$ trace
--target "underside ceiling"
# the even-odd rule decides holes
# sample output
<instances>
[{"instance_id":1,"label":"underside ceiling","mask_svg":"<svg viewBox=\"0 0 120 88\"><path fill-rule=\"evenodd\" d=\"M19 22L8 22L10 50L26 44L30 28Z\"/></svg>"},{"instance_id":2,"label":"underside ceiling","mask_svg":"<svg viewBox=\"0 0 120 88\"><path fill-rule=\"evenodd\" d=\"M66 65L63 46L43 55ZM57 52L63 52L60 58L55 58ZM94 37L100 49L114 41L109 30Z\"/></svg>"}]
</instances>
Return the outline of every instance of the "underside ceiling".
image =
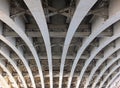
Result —
<instances>
[{"instance_id":1,"label":"underside ceiling","mask_svg":"<svg viewBox=\"0 0 120 88\"><path fill-rule=\"evenodd\" d=\"M0 84L0 88L111 88L113 82L118 83L113 87L119 88L120 84L119 85L120 80L116 78L120 78L120 33L120 0L0 0Z\"/></svg>"}]
</instances>

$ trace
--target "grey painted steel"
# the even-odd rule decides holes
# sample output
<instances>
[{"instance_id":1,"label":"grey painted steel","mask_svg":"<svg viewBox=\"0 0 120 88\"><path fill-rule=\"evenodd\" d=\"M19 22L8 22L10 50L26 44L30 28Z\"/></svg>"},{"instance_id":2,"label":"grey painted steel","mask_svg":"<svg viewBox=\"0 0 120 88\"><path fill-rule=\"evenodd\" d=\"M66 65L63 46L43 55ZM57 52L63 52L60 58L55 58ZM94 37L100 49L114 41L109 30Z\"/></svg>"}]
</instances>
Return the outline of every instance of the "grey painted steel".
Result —
<instances>
[{"instance_id":1,"label":"grey painted steel","mask_svg":"<svg viewBox=\"0 0 120 88\"><path fill-rule=\"evenodd\" d=\"M90 57L86 62L84 67L83 68L84 70L86 66L87 68L89 64L94 58L103 48L116 39L120 37L120 33L119 33L117 34L116 34L110 38L106 38L104 41L106 42L101 43L100 47L99 48L94 50L94 51ZM103 58L99 60L96 64L97 64L92 70L89 77L88 76L88 80L87 80L85 85L84 88L88 88L87 87L92 77L100 65L111 55L117 50L120 48L118 47L116 47L115 50L110 50L110 48Z\"/></svg>"},{"instance_id":2,"label":"grey painted steel","mask_svg":"<svg viewBox=\"0 0 120 88\"><path fill-rule=\"evenodd\" d=\"M103 69L98 78L103 75L106 70L114 63L118 60L120 59L120 55L116 57L116 58L109 62L111 63L107 64L107 66L103 68ZM102 80L104 81L101 81L99 88L101 88L107 79L107 77L106 77ZM97 83L97 82L96 81L96 83Z\"/></svg>"},{"instance_id":3,"label":"grey painted steel","mask_svg":"<svg viewBox=\"0 0 120 88\"><path fill-rule=\"evenodd\" d=\"M26 60L22 54L22 50L21 52L17 49L13 43L13 40L11 38L10 40L1 35L0 36L0 40L1 40L5 43L10 47L12 48L10 49L14 49L13 50L19 57L22 61L26 68L29 74L33 87L33 88L37 88L35 86L35 83L33 75L29 65L28 64L27 60ZM11 42L12 42L12 43L11 44Z\"/></svg>"},{"instance_id":4,"label":"grey painted steel","mask_svg":"<svg viewBox=\"0 0 120 88\"><path fill-rule=\"evenodd\" d=\"M104 78L101 88L102 88L103 85L107 80L110 76L116 69L120 67L120 63L119 65L117 65L111 70L113 71L110 71L108 75ZM109 88L108 87L113 81L120 73L120 72L116 74L110 81L110 83L109 81L105 88Z\"/></svg>"},{"instance_id":5,"label":"grey painted steel","mask_svg":"<svg viewBox=\"0 0 120 88\"><path fill-rule=\"evenodd\" d=\"M108 68L116 61L120 58L120 54L118 58L111 59L113 60L106 66L104 67L106 68L102 69L100 73L94 81L91 88L95 88L96 85L99 80L107 69ZM114 50L111 50L113 53L117 51L116 50L117 50L120 49L119 45L118 48L117 48ZM104 62L102 61L103 59L102 59L97 63L102 62ZM104 61L107 59L108 58L104 59Z\"/></svg>"},{"instance_id":6,"label":"grey painted steel","mask_svg":"<svg viewBox=\"0 0 120 88\"><path fill-rule=\"evenodd\" d=\"M9 56L9 51L8 53L7 49L2 50L1 48L0 53L0 54L4 56L11 64L15 69L21 79L24 86L24 88L27 88L27 85L23 76L20 70L15 63ZM2 48L3 48L3 47L2 46Z\"/></svg>"},{"instance_id":7,"label":"grey painted steel","mask_svg":"<svg viewBox=\"0 0 120 88\"><path fill-rule=\"evenodd\" d=\"M33 87L33 88L37 88L35 87L35 83L33 75L29 65L28 66L28 62L27 61L23 55L22 49L21 51L16 48L15 45L15 40L12 38L7 37L5 38L2 34L2 29L1 27L0 29L0 40L2 40L5 44L6 42L6 46L7 44L10 48L11 46L11 48L19 57L22 61L26 68L29 74ZM0 26L2 27L2 25Z\"/></svg>"},{"instance_id":8,"label":"grey painted steel","mask_svg":"<svg viewBox=\"0 0 120 88\"><path fill-rule=\"evenodd\" d=\"M43 39L45 43L46 50L48 58L49 71L50 83L50 88L53 88L53 75L52 60L52 56L51 47L50 38L47 25L45 17L43 10L42 5L40 0L24 0L24 1L28 7L36 21L40 30L43 37ZM42 87L44 88L44 86Z\"/></svg>"},{"instance_id":9,"label":"grey painted steel","mask_svg":"<svg viewBox=\"0 0 120 88\"><path fill-rule=\"evenodd\" d=\"M42 70L38 55L37 54L37 53L32 43L29 39L25 33L22 29L22 28L17 25L9 16L4 13L5 12L0 11L0 20L4 22L5 23L10 27L22 38L29 48L33 55L37 64L40 76L41 81L43 88L44 88L44 79Z\"/></svg>"},{"instance_id":10,"label":"grey painted steel","mask_svg":"<svg viewBox=\"0 0 120 88\"><path fill-rule=\"evenodd\" d=\"M118 8L117 10L114 8L111 9L113 10L109 10L109 19L102 23L102 26L98 25L98 27L96 27L94 31L92 33L88 38L89 39L85 41L84 45L86 46L87 44L87 47L90 43L96 36L97 35L103 31L112 24L118 21L119 19L120 21L120 18L118 14L120 14L120 12ZM76 85L76 88L78 88L80 84L81 80L86 68L87 68L87 67L88 63L89 63L92 61L87 61L89 62L87 63L86 61L87 66L86 64L81 72L79 78L78 76L78 81ZM112 14L110 13L115 12ZM87 86L86 84L85 86ZM118 1L119 1L120 0L118 0ZM116 8L116 5L115 6ZM99 29L99 30L98 31L98 29ZM93 34L93 35L92 36L92 34ZM84 46L84 48L85 48L85 47ZM81 50L80 51L81 53ZM79 53L78 52L78 54L79 54ZM86 67L85 68L85 66L86 66Z\"/></svg>"},{"instance_id":11,"label":"grey painted steel","mask_svg":"<svg viewBox=\"0 0 120 88\"><path fill-rule=\"evenodd\" d=\"M78 27L81 22L88 12L90 10L97 0L91 0L93 1L87 0L79 0L79 2L76 9L74 14L70 23L70 26L69 26L67 34L65 40L62 54L61 61L60 69L59 82L59 88L63 87L62 86L63 73L64 69L65 60L69 46L72 39L74 35L74 34ZM89 3L86 3L87 2Z\"/></svg>"},{"instance_id":12,"label":"grey painted steel","mask_svg":"<svg viewBox=\"0 0 120 88\"><path fill-rule=\"evenodd\" d=\"M10 72L4 65L5 65L3 61L1 59L0 62L0 67L7 73L10 78L10 81L11 79L14 84L14 87L17 88L19 88L15 79Z\"/></svg>"},{"instance_id":13,"label":"grey painted steel","mask_svg":"<svg viewBox=\"0 0 120 88\"><path fill-rule=\"evenodd\" d=\"M86 62L87 64L86 66L87 67L89 64L94 58L103 48L113 41L120 37L120 33L118 32L119 31L119 26L118 26L118 28L116 28L116 29L114 28L117 32L111 38L106 38L102 40L100 47L98 49L95 49L95 50L94 49L90 57ZM87 87L93 75L95 74L96 71L99 67L108 58L108 56L110 56L113 53L114 50L112 51L109 49L108 52L105 53L104 57L96 63L97 65L92 70L89 76L87 81L86 81L86 84L85 84L84 88L87 88ZM120 49L118 48L119 46L114 49L117 49L117 48ZM119 25L119 23L117 25ZM85 66L83 67L84 68ZM116 51L116 50L115 50ZM110 55L109 55L110 54Z\"/></svg>"},{"instance_id":14,"label":"grey painted steel","mask_svg":"<svg viewBox=\"0 0 120 88\"><path fill-rule=\"evenodd\" d=\"M86 48L92 41L95 37L99 35L100 33L113 24L119 20L120 20L120 13L119 12L117 13L103 23L102 22L101 26L97 26L99 27L94 31L92 33L86 40L77 53L77 54L72 67L69 79L69 80L71 84L71 81L70 80L72 80L72 77L76 66L78 61L79 61L79 59L81 55ZM79 87L81 80L85 70L87 67L84 67L83 71L81 71L79 78L78 76L78 81L76 87L77 88Z\"/></svg>"}]
</instances>

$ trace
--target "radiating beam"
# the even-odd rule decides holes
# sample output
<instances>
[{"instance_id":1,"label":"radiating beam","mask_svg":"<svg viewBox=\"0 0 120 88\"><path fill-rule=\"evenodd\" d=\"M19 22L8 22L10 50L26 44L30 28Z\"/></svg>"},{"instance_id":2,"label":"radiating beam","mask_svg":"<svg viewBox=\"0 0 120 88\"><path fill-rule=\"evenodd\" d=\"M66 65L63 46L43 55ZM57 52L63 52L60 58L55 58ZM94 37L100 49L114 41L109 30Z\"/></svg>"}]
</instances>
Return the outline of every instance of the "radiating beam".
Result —
<instances>
[{"instance_id":1,"label":"radiating beam","mask_svg":"<svg viewBox=\"0 0 120 88\"><path fill-rule=\"evenodd\" d=\"M10 72L4 65L5 65L1 59L0 61L0 66L8 75L10 79L11 81L12 79L12 83L13 82L15 86L14 87L18 88L18 87L17 83L15 79Z\"/></svg>"},{"instance_id":2,"label":"radiating beam","mask_svg":"<svg viewBox=\"0 0 120 88\"><path fill-rule=\"evenodd\" d=\"M82 70L81 72L83 75L86 69L90 63L99 52L108 45L110 45L108 44L120 37L120 33L117 34L117 32L115 35L110 38L103 39L100 45L97 49L94 49L91 55L87 61L85 63L84 68L83 66L84 71ZM84 87L84 88L88 88L87 87L93 75L101 64L111 55L119 49L120 49L119 46L119 41L118 44L117 43L115 48L109 48L105 53L103 58L96 63L97 65L97 66L93 68L90 74L90 76L89 76L87 81ZM118 46L118 47L117 48L117 46Z\"/></svg>"},{"instance_id":3,"label":"radiating beam","mask_svg":"<svg viewBox=\"0 0 120 88\"><path fill-rule=\"evenodd\" d=\"M119 68L120 66L119 64L117 65L113 68L112 69L108 74L105 78L104 76L104 78L100 84L99 88L103 88L102 87L105 83L111 74L113 74L115 70ZM110 84L112 83L108 82L109 83L108 85L109 87L109 84ZM116 74L120 74L118 73L120 72L116 73ZM107 86L105 84L106 88L107 88ZM114 77L113 76L113 78L114 78Z\"/></svg>"},{"instance_id":4,"label":"radiating beam","mask_svg":"<svg viewBox=\"0 0 120 88\"><path fill-rule=\"evenodd\" d=\"M38 66L40 75L41 75L40 79L41 79L43 86L44 84L44 79L42 71L41 64L40 64L38 56L36 51L32 43L24 32L22 28L25 28L23 27L18 26L18 24L13 21L8 15L3 12L5 11L0 11L0 17L1 21L3 21L5 23L19 35L24 41L28 46L34 57Z\"/></svg>"},{"instance_id":5,"label":"radiating beam","mask_svg":"<svg viewBox=\"0 0 120 88\"><path fill-rule=\"evenodd\" d=\"M73 16L69 26L67 34L65 40L62 54L61 61L60 69L59 84L59 88L63 87L62 86L62 80L64 68L65 60L69 46L72 39L74 35L74 34L78 27L81 22L88 12L90 10L97 0L91 0L93 1L85 0L79 0L79 2Z\"/></svg>"},{"instance_id":6,"label":"radiating beam","mask_svg":"<svg viewBox=\"0 0 120 88\"><path fill-rule=\"evenodd\" d=\"M97 78L94 80L94 82L93 82L93 88L96 88L94 86L96 86L96 85L99 81L101 77L102 77L106 70L111 67L110 66L114 63L119 60L120 57L120 55L117 56L117 58L112 59L111 61L102 69L99 75L97 76ZM99 86L99 88L102 86ZM102 82L102 81L101 81ZM101 84L100 84L101 85Z\"/></svg>"},{"instance_id":7,"label":"radiating beam","mask_svg":"<svg viewBox=\"0 0 120 88\"><path fill-rule=\"evenodd\" d=\"M119 41L115 48L111 49L110 47L107 51L108 52L105 52L104 58L100 60L96 63L97 65L97 66L93 68L90 74L90 76L89 76L87 81L85 87L86 88L90 81L92 77L102 63L111 55L115 52L120 49L119 45L120 47ZM93 83L92 88L94 88L95 84L96 83ZM112 40L112 39L111 38L111 40ZM108 39L108 41L109 41L109 40ZM105 45L106 45L106 44L105 43Z\"/></svg>"},{"instance_id":8,"label":"radiating beam","mask_svg":"<svg viewBox=\"0 0 120 88\"><path fill-rule=\"evenodd\" d=\"M7 24L11 24L13 27L13 25L10 21L10 20L6 18L9 17L9 4L7 0L0 0L1 4L0 2L0 20L6 23ZM15 64L11 59L9 56L10 55L6 55L10 53L6 50L8 49L4 50L4 53L2 50L0 53L7 59L8 59L13 66L17 71L20 76L20 77L23 82L24 87L27 88L26 82L25 81L21 73L20 72L20 71ZM16 28L15 29L16 31Z\"/></svg>"},{"instance_id":9,"label":"radiating beam","mask_svg":"<svg viewBox=\"0 0 120 88\"><path fill-rule=\"evenodd\" d=\"M114 71L120 67L120 64L117 65L113 67L113 68L109 73L104 79L102 84L103 84L106 82L106 81ZM107 83L105 88L108 88L111 83L112 85L112 83L116 77L120 74L120 72L118 72L108 83L108 85ZM102 88L103 85L100 87Z\"/></svg>"},{"instance_id":10,"label":"radiating beam","mask_svg":"<svg viewBox=\"0 0 120 88\"><path fill-rule=\"evenodd\" d=\"M24 78L20 70L14 62L9 56L9 51L8 51L6 47L6 49L2 47L1 51L0 49L0 54L2 54L11 64L15 69L19 75L25 88L27 88L27 86Z\"/></svg>"},{"instance_id":11,"label":"radiating beam","mask_svg":"<svg viewBox=\"0 0 120 88\"><path fill-rule=\"evenodd\" d=\"M98 61L97 64L96 69L94 68L93 67L94 71L92 70L89 77L90 79L90 80L88 78L87 83L88 81L89 80L90 82L91 79L93 75L98 68L107 58L104 57L103 59ZM119 49L120 49L119 45L120 46L119 44L120 42L119 38L118 40L116 40L116 45L115 50L113 50L109 49L109 52L105 55L109 55L109 53L112 54L118 50ZM120 37L120 33L116 32L115 32L114 36L107 40L104 41L106 42L107 41L111 41L110 42L116 39ZM115 31L119 31L120 25L119 27L120 22L119 22L115 24L114 23L114 27ZM96 84L99 79L99 76L94 83L93 82L92 88L94 88ZM106 45L105 43L103 44ZM101 76L102 76L102 75L101 74Z\"/></svg>"},{"instance_id":12,"label":"radiating beam","mask_svg":"<svg viewBox=\"0 0 120 88\"><path fill-rule=\"evenodd\" d=\"M31 70L29 66L27 61L22 54L23 54L22 49L21 52L19 48L19 50L15 47L16 43L15 45L15 39L8 37L5 38L2 34L2 30L5 30L3 29L2 29L2 25L0 25L1 26L0 31L0 40L1 40L7 45L15 52L16 52L16 53L22 61L26 68L29 74L33 87L35 88L35 83L33 75Z\"/></svg>"},{"instance_id":13,"label":"radiating beam","mask_svg":"<svg viewBox=\"0 0 120 88\"><path fill-rule=\"evenodd\" d=\"M15 53L16 51L16 53L22 61L26 68L29 74L30 78L32 82L32 84L35 88L35 83L33 75L31 70L29 66L27 61L22 54L22 50L21 53L15 46L14 44L13 46L13 42L14 42L11 38L9 41L9 38L5 38L4 36L0 35L0 40L2 40L5 44L6 42L6 46L7 44L10 48L11 46L11 50L12 48ZM12 43L11 44L11 42L12 42Z\"/></svg>"},{"instance_id":14,"label":"radiating beam","mask_svg":"<svg viewBox=\"0 0 120 88\"><path fill-rule=\"evenodd\" d=\"M114 10L116 6L115 6L111 9L113 9L113 11L111 10L110 14L109 12L109 17L104 23L100 23L102 24L97 27L97 25L95 29L93 32L88 38L87 40L86 38L86 40L83 46L85 47L80 47L84 49L79 49L78 54L79 55L80 55L76 60L77 63L78 62L77 59L79 60L79 59L82 53L80 52L85 49L94 38L107 28L116 22L120 20L120 15L119 17L120 13L119 9L115 10ZM76 88L78 88L80 84L82 77L84 73L84 72L93 58L94 58L94 55L97 55L95 53L97 52L94 52L91 57L93 57L89 59L91 60L90 61L86 61L85 64L84 68L83 69L80 74L80 77L78 77L78 81L76 85ZM115 35L113 38L113 40L111 39L111 42L112 41L116 39L116 37L117 39L119 35ZM77 67L76 66L76 63L72 66L74 67L73 68ZM105 43L110 42L110 41L109 41L108 41ZM86 87L85 88L88 86L86 85L85 84ZM101 49L103 49L102 46ZM111 14L112 12L112 16ZM103 45L104 47L104 44Z\"/></svg>"},{"instance_id":15,"label":"radiating beam","mask_svg":"<svg viewBox=\"0 0 120 88\"><path fill-rule=\"evenodd\" d=\"M50 78L50 88L53 88L53 74L52 61L52 57L51 46L49 33L48 29L47 24L44 13L41 1L39 0L34 0L36 1L32 0L24 0L24 1L31 12L33 16L34 17L36 22L37 22L39 29L40 30L43 37L43 39L45 43L46 50L48 58L49 72L50 76L49 74ZM43 88L45 87L43 86L42 86Z\"/></svg>"},{"instance_id":16,"label":"radiating beam","mask_svg":"<svg viewBox=\"0 0 120 88\"><path fill-rule=\"evenodd\" d=\"M120 20L120 12L117 13L111 17L103 23L102 24L98 26L99 27L95 29L97 30L94 30L91 34L85 41L83 45L82 47L81 45L81 47L78 51L75 59L73 63L73 66L72 67L70 76L69 81L69 85L70 85L74 71L77 64L79 60L79 59L84 51L87 47L96 37L97 36L103 31L110 26L119 20ZM77 83L79 83L81 82L81 80L83 73L81 73ZM77 84L77 87L76 88L80 87L79 86L79 84Z\"/></svg>"}]
</instances>

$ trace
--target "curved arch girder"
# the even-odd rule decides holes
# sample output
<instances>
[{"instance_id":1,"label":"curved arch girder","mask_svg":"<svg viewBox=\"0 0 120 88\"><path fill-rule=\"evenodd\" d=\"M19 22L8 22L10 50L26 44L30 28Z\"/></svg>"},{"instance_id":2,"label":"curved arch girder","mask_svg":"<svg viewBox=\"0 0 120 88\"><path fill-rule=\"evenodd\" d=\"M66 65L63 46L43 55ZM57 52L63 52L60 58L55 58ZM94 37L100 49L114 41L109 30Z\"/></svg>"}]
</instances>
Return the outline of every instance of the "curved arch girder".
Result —
<instances>
[{"instance_id":1,"label":"curved arch girder","mask_svg":"<svg viewBox=\"0 0 120 88\"><path fill-rule=\"evenodd\" d=\"M0 11L0 17L1 21L2 21L8 25L10 27L22 38L29 48L33 55L35 59L36 63L37 64L40 76L42 87L44 88L44 79L41 65L39 59L39 58L35 49L32 43L28 38L27 36L22 29L22 28L17 25L9 16L4 13L5 12Z\"/></svg>"},{"instance_id":2,"label":"curved arch girder","mask_svg":"<svg viewBox=\"0 0 120 88\"><path fill-rule=\"evenodd\" d=\"M100 84L99 88L103 88L102 87L109 77L116 69L120 67L120 65L118 65L112 69L113 70L109 72L109 73L103 80Z\"/></svg>"},{"instance_id":3,"label":"curved arch girder","mask_svg":"<svg viewBox=\"0 0 120 88\"><path fill-rule=\"evenodd\" d=\"M85 73L85 69L87 68L89 64L100 51L106 46L113 41L118 38L120 34L119 33L115 35L108 39L108 37L105 41L104 39L105 43L104 41L98 49L95 49L95 50L90 57L86 62L87 64L86 63L84 67L83 67ZM96 63L97 64L92 70L89 77L88 76L88 80L87 80L85 85L84 88L88 88L87 87L92 77L98 68L109 56L113 54L113 52L114 52L120 48L118 47L117 47L114 49L109 49L107 53L106 51L105 57L104 55L104 58L103 58ZM85 66L86 68L84 69ZM112 52L110 51L112 50Z\"/></svg>"},{"instance_id":4,"label":"curved arch girder","mask_svg":"<svg viewBox=\"0 0 120 88\"><path fill-rule=\"evenodd\" d=\"M20 52L16 47L14 47L16 46L11 43L9 43L11 42L4 37L5 36L0 35L0 40L1 40L5 43L10 47L11 47L11 50L12 48L15 53L16 51L16 53L22 61L24 64L30 76L31 81L33 86L33 88L37 88L35 86L35 83L33 75L31 70L28 64L28 63L24 57Z\"/></svg>"},{"instance_id":5,"label":"curved arch girder","mask_svg":"<svg viewBox=\"0 0 120 88\"><path fill-rule=\"evenodd\" d=\"M105 82L106 82L109 77L116 69L120 67L120 65L116 65L112 70L112 72L111 70L107 76L106 76L102 82L103 82L101 88ZM106 86L106 88L108 88L108 87L113 81L120 73L117 73L116 76L113 77L111 81L110 79L110 81Z\"/></svg>"},{"instance_id":6,"label":"curved arch girder","mask_svg":"<svg viewBox=\"0 0 120 88\"><path fill-rule=\"evenodd\" d=\"M105 67L104 67L102 71L98 77L99 78L101 77L99 76L103 77L102 76L107 69L114 63L118 60L120 59L120 55L118 56L116 56L118 57L114 59ZM103 80L100 84L99 88L101 88L103 84L105 81ZM96 80L95 82L97 83ZM100 79L98 79L98 80L99 80Z\"/></svg>"},{"instance_id":7,"label":"curved arch girder","mask_svg":"<svg viewBox=\"0 0 120 88\"><path fill-rule=\"evenodd\" d=\"M79 50L78 51L74 61L73 64L70 74L69 79L68 85L72 84L71 83L72 78L75 70L75 68L79 60L79 59L86 48L93 40L93 39L99 35L100 33L113 24L119 20L120 20L120 12L117 13L103 23L93 32L92 33L86 40ZM78 76L78 81L76 87L77 88L79 87L83 74L81 71L79 78Z\"/></svg>"},{"instance_id":8,"label":"curved arch girder","mask_svg":"<svg viewBox=\"0 0 120 88\"><path fill-rule=\"evenodd\" d=\"M48 59L49 70L50 82L50 88L53 88L53 75L52 60L52 56L51 47L50 38L47 25L44 13L41 2L40 0L35 0L37 1L31 0L24 0L24 1L30 10L37 23L42 35L44 40L47 53Z\"/></svg>"},{"instance_id":9,"label":"curved arch girder","mask_svg":"<svg viewBox=\"0 0 120 88\"><path fill-rule=\"evenodd\" d=\"M20 68L19 70L16 64L15 64L13 60L9 57L9 54L8 56L6 51L5 53L6 49L5 51L1 50L0 49L0 54L4 56L11 64L15 69L20 77L22 81L25 88L27 88L27 85L23 76L20 70Z\"/></svg>"},{"instance_id":10,"label":"curved arch girder","mask_svg":"<svg viewBox=\"0 0 120 88\"><path fill-rule=\"evenodd\" d=\"M18 88L18 86L14 78L10 72L4 65L3 61L1 59L0 62L0 66L3 70L4 68L4 70L8 75L14 84L16 88Z\"/></svg>"},{"instance_id":11,"label":"curved arch girder","mask_svg":"<svg viewBox=\"0 0 120 88\"><path fill-rule=\"evenodd\" d=\"M69 26L67 34L65 40L62 54L61 61L60 69L59 80L59 88L63 87L62 86L63 73L64 69L65 60L69 46L72 39L74 35L74 34L78 27L81 22L88 12L93 6L97 1L98 0L91 0L93 1L85 0L79 0L79 2L76 9L71 21ZM69 88L69 86L67 87ZM89 3L86 3L87 2ZM81 13L83 14L80 14Z\"/></svg>"},{"instance_id":12,"label":"curved arch girder","mask_svg":"<svg viewBox=\"0 0 120 88\"><path fill-rule=\"evenodd\" d=\"M103 70L102 69L99 75L98 75L94 82L92 86L92 88L95 88L96 85L99 80L107 69L108 67L109 69L109 65L110 67L113 63L114 62L120 58L120 54L118 57L113 59ZM118 50L119 49L120 49L119 45L118 48L114 48L116 49L112 51L112 54ZM97 63L102 62L104 61L100 61ZM107 58L104 59L104 60L105 61ZM95 73L95 72L94 71L94 73Z\"/></svg>"}]
</instances>

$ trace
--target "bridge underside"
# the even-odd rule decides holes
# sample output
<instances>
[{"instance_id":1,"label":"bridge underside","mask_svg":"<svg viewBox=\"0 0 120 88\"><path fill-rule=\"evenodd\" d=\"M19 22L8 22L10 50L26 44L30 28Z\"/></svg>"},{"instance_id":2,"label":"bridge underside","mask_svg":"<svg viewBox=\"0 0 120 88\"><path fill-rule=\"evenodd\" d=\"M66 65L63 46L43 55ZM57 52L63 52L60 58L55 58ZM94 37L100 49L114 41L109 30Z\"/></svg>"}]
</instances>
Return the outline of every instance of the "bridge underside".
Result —
<instances>
[{"instance_id":1,"label":"bridge underside","mask_svg":"<svg viewBox=\"0 0 120 88\"><path fill-rule=\"evenodd\" d=\"M120 0L0 0L0 84L0 88L119 88L120 80L116 78L120 78L120 33Z\"/></svg>"}]
</instances>

